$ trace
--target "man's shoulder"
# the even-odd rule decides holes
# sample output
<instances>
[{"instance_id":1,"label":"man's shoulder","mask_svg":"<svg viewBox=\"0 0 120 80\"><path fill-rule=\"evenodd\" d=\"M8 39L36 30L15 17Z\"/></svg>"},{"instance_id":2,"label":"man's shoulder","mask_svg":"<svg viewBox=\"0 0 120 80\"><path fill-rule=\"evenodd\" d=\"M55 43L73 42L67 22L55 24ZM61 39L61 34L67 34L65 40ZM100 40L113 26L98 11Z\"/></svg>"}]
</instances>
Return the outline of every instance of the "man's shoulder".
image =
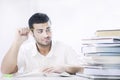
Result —
<instances>
[{"instance_id":1,"label":"man's shoulder","mask_svg":"<svg viewBox=\"0 0 120 80\"><path fill-rule=\"evenodd\" d=\"M64 42L60 41L52 41L53 45L66 45Z\"/></svg>"},{"instance_id":2,"label":"man's shoulder","mask_svg":"<svg viewBox=\"0 0 120 80\"><path fill-rule=\"evenodd\" d=\"M35 42L28 42L30 43L25 43L21 45L21 48L24 49L30 49L35 47Z\"/></svg>"},{"instance_id":3,"label":"man's shoulder","mask_svg":"<svg viewBox=\"0 0 120 80\"><path fill-rule=\"evenodd\" d=\"M68 44L64 42L60 41L53 41L53 45L56 46L64 48L69 48L72 47Z\"/></svg>"}]
</instances>

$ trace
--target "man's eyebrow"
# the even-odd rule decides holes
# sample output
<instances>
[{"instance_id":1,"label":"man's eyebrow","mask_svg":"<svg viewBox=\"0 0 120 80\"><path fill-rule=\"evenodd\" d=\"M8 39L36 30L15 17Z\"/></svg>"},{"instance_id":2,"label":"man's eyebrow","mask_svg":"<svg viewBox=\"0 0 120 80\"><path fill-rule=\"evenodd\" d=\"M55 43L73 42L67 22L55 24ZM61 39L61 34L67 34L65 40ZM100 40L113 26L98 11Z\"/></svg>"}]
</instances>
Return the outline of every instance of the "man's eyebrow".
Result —
<instances>
[{"instance_id":1,"label":"man's eyebrow","mask_svg":"<svg viewBox=\"0 0 120 80\"><path fill-rule=\"evenodd\" d=\"M45 28L48 29L52 27L50 27Z\"/></svg>"},{"instance_id":2,"label":"man's eyebrow","mask_svg":"<svg viewBox=\"0 0 120 80\"><path fill-rule=\"evenodd\" d=\"M44 30L42 29L35 29L38 30ZM48 29L52 27L50 27L45 28ZM34 28L29 29L32 30L34 30Z\"/></svg>"},{"instance_id":3,"label":"man's eyebrow","mask_svg":"<svg viewBox=\"0 0 120 80\"><path fill-rule=\"evenodd\" d=\"M42 29L35 29L38 30L44 30Z\"/></svg>"},{"instance_id":4,"label":"man's eyebrow","mask_svg":"<svg viewBox=\"0 0 120 80\"><path fill-rule=\"evenodd\" d=\"M34 28L29 29L32 30L34 30Z\"/></svg>"}]
</instances>

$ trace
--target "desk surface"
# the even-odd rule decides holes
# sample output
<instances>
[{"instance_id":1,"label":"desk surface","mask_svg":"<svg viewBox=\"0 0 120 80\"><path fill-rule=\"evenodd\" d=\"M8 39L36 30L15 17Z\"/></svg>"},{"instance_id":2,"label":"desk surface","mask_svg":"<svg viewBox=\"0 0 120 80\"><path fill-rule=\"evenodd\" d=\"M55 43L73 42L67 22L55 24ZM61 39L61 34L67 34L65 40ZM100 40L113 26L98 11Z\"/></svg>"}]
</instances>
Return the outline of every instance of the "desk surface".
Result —
<instances>
[{"instance_id":1,"label":"desk surface","mask_svg":"<svg viewBox=\"0 0 120 80\"><path fill-rule=\"evenodd\" d=\"M90 79L83 77L82 77L78 75L70 75L69 73L69 75L65 73L61 74L52 73L50 74L44 74L42 73L43 74L39 73L34 72L36 73L32 72L31 73L25 74L17 74L7 75L3 75L2 79L1 77L0 80L90 80Z\"/></svg>"},{"instance_id":2,"label":"desk surface","mask_svg":"<svg viewBox=\"0 0 120 80\"><path fill-rule=\"evenodd\" d=\"M25 77L13 78L15 77L9 78L1 78L0 80L91 80L89 79L77 76L72 76L70 77Z\"/></svg>"},{"instance_id":3,"label":"desk surface","mask_svg":"<svg viewBox=\"0 0 120 80\"><path fill-rule=\"evenodd\" d=\"M23 74L19 75L21 74L17 75L13 74L14 75L3 75L2 79L1 77L0 80L107 80L105 79L110 80L120 80L120 76L114 76L116 75L112 76L102 76L104 75L100 76L102 75L96 76L98 75L94 76L95 75L91 76L93 75L89 76L91 75L80 74L72 75L68 75L64 73L65 74L45 74L47 75L43 74L45 75L38 73L40 74L36 73L38 74L34 73L29 73L31 74Z\"/></svg>"}]
</instances>

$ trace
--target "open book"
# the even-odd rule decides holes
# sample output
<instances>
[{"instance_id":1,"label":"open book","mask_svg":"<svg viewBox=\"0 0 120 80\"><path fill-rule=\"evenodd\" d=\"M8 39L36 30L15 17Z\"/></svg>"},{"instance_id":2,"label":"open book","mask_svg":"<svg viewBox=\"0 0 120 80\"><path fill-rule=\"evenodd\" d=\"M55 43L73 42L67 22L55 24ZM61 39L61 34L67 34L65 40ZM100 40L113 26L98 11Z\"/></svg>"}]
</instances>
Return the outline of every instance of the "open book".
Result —
<instances>
[{"instance_id":1,"label":"open book","mask_svg":"<svg viewBox=\"0 0 120 80\"><path fill-rule=\"evenodd\" d=\"M69 75L71 74L65 72L61 73L48 73L36 72L35 71L33 72L23 73L15 74L14 77L39 77L43 76L48 77L69 77L73 75Z\"/></svg>"}]
</instances>

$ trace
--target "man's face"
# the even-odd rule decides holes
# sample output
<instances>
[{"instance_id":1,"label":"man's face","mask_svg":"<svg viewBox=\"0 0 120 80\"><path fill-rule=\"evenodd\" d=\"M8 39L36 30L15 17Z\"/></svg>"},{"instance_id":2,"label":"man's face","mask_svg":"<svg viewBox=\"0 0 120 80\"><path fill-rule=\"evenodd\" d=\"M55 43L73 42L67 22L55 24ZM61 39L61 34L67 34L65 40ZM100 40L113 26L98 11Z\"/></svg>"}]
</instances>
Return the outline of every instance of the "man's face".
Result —
<instances>
[{"instance_id":1,"label":"man's face","mask_svg":"<svg viewBox=\"0 0 120 80\"><path fill-rule=\"evenodd\" d=\"M48 22L46 23L37 23L33 24L33 29L34 27L33 31L33 35L38 44L38 45L42 46L46 46L50 45L51 41L51 34L52 36L51 31L50 23Z\"/></svg>"}]
</instances>

